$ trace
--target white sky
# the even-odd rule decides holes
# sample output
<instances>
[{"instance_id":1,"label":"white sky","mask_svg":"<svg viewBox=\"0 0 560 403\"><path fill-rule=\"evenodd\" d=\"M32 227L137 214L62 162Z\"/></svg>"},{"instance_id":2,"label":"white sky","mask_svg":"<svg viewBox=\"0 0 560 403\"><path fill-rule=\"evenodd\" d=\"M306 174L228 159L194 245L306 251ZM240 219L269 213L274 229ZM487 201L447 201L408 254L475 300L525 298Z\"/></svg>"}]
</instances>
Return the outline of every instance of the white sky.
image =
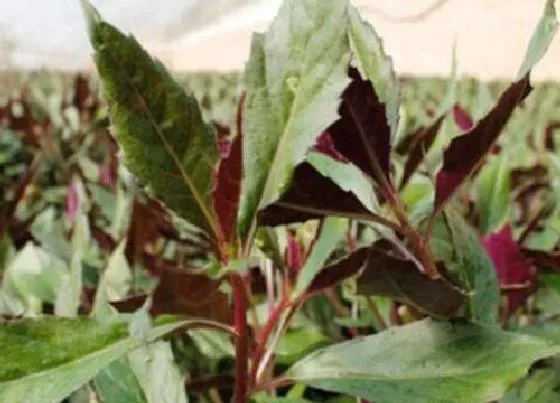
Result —
<instances>
[{"instance_id":1,"label":"white sky","mask_svg":"<svg viewBox=\"0 0 560 403\"><path fill-rule=\"evenodd\" d=\"M2 54L2 40L8 39L16 43L17 49L10 61L17 67L36 68L44 65L69 69L79 68L89 64L90 50L80 7L79 0L0 0L0 59ZM176 37L189 29L185 25L185 19L194 17L195 7L199 6L198 13L216 15L219 20L219 13L227 12L235 5L241 3L250 3L251 0L97 0L90 0L96 6L104 18L118 26L121 30L131 32L143 42L164 43L171 37ZM206 26L210 23L208 15L202 15L195 23Z\"/></svg>"}]
</instances>

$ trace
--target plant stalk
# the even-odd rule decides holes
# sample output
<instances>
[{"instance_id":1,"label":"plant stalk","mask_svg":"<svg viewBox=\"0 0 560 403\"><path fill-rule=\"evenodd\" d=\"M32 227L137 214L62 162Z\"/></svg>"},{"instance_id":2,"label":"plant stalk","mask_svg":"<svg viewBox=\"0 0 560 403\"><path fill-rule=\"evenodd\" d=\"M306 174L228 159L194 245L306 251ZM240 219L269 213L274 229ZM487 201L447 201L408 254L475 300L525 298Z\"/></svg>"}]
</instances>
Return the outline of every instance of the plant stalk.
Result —
<instances>
[{"instance_id":1,"label":"plant stalk","mask_svg":"<svg viewBox=\"0 0 560 403\"><path fill-rule=\"evenodd\" d=\"M233 403L246 403L248 400L248 391L249 381L248 374L249 342L249 334L247 320L247 295L242 277L238 275L232 275L230 279L234 295L234 317L235 329L238 335L235 346L236 354L236 361L235 382Z\"/></svg>"}]
</instances>

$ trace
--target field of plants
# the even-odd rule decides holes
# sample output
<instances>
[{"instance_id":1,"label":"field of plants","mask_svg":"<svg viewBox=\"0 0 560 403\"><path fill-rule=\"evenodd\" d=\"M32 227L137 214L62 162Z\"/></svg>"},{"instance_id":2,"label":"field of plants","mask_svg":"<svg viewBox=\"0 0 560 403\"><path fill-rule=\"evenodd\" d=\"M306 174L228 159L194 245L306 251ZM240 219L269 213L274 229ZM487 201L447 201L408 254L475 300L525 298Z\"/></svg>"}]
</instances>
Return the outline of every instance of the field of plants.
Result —
<instances>
[{"instance_id":1,"label":"field of plants","mask_svg":"<svg viewBox=\"0 0 560 403\"><path fill-rule=\"evenodd\" d=\"M171 75L134 40L109 24L84 0L98 72L90 74L4 73L0 81L0 403L41 403L332 402L554 403L560 398L560 83L530 83L530 71L545 52L558 27L553 1L548 1L515 82L484 83L456 78L453 67L447 79L397 78L379 37L346 0L286 0L269 32L255 36L246 73Z\"/></svg>"}]
</instances>

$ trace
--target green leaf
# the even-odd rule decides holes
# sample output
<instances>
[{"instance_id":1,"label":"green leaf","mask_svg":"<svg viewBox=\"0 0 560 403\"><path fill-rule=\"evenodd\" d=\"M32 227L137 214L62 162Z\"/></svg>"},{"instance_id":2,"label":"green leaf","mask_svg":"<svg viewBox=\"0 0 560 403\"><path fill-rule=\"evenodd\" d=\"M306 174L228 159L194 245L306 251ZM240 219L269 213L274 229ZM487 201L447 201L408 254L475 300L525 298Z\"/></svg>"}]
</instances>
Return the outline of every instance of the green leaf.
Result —
<instances>
[{"instance_id":1,"label":"green leaf","mask_svg":"<svg viewBox=\"0 0 560 403\"><path fill-rule=\"evenodd\" d=\"M185 219L203 229L215 233L215 215L211 208L212 204L211 196L213 171L218 159L217 147L210 129L204 124L198 103L192 94L187 94L158 61L154 60L132 36L126 36L111 25L105 22L88 6L86 10L90 26L90 39L95 51L95 59L103 87L104 98L109 107L109 112L114 131L124 152L125 162L132 172L148 185L159 199Z\"/></svg>"},{"instance_id":2,"label":"green leaf","mask_svg":"<svg viewBox=\"0 0 560 403\"><path fill-rule=\"evenodd\" d=\"M118 323L102 325L92 319L67 319L50 317L38 320L24 320L0 325L0 354L2 358L0 369L0 402L17 402L50 403L62 400L90 380L101 370L130 351L141 345L143 341L128 336L126 324ZM189 322L175 322L156 327L150 331L148 341L153 341L178 329Z\"/></svg>"},{"instance_id":3,"label":"green leaf","mask_svg":"<svg viewBox=\"0 0 560 403\"><path fill-rule=\"evenodd\" d=\"M83 271L83 260L90 246L90 233L88 216L84 210L86 201L86 195L83 182L79 179L74 179L74 185L76 190L78 202L78 206L74 221L72 239L72 250L69 275L64 277L56 296L55 307L55 315L62 316L73 317L77 315L82 302L82 295L83 287L82 283Z\"/></svg>"},{"instance_id":4,"label":"green leaf","mask_svg":"<svg viewBox=\"0 0 560 403\"><path fill-rule=\"evenodd\" d=\"M174 361L173 353L170 344L165 342L159 342L137 349L129 354L129 361L133 370L136 374L146 394L148 403L187 403L187 398L185 392L184 381L180 372Z\"/></svg>"},{"instance_id":5,"label":"green leaf","mask_svg":"<svg viewBox=\"0 0 560 403\"><path fill-rule=\"evenodd\" d=\"M321 270L327 260L331 255L337 246L344 238L348 229L348 220L334 217L329 217L323 221L321 230L310 254L305 261L304 265L298 275L295 288L292 297L294 300L303 295L315 277Z\"/></svg>"},{"instance_id":6,"label":"green leaf","mask_svg":"<svg viewBox=\"0 0 560 403\"><path fill-rule=\"evenodd\" d=\"M382 40L370 24L361 18L356 8L351 6L349 9L349 28L348 32L351 48L359 70L363 78L371 81L377 95L381 102L385 104L388 122L391 129L391 135L393 139L396 136L398 125L400 101L400 93L399 84L393 68L393 61L385 52Z\"/></svg>"},{"instance_id":7,"label":"green leaf","mask_svg":"<svg viewBox=\"0 0 560 403\"><path fill-rule=\"evenodd\" d=\"M124 254L126 245L126 241L122 241L108 259L107 267L103 273L98 285L92 313L99 319L108 318L117 312L108 302L112 300L118 300L127 296L129 290L132 277L132 271Z\"/></svg>"},{"instance_id":8,"label":"green leaf","mask_svg":"<svg viewBox=\"0 0 560 403\"><path fill-rule=\"evenodd\" d=\"M256 212L279 198L286 189L296 166L304 160L308 150L314 143L317 137L337 119L340 96L348 82L347 71L350 55L350 49L347 36L348 16L348 1L332 0L286 0L266 34L253 35L252 48L245 76L246 93L244 119L245 134L243 148L244 172L238 221L240 233L243 240L254 229Z\"/></svg>"},{"instance_id":9,"label":"green leaf","mask_svg":"<svg viewBox=\"0 0 560 403\"><path fill-rule=\"evenodd\" d=\"M378 202L374 193L371 183L357 166L353 164L340 162L324 154L314 152L310 152L307 157L307 161L322 175L330 179L344 191L350 192L355 195L365 208L372 212L374 212L378 206Z\"/></svg>"},{"instance_id":10,"label":"green leaf","mask_svg":"<svg viewBox=\"0 0 560 403\"><path fill-rule=\"evenodd\" d=\"M467 314L470 319L478 323L490 325L497 323L500 303L500 289L496 271L481 242L477 233L462 216L451 208L446 208L445 216L451 240L454 247L454 261L450 264L450 268L455 268L461 280L463 287L468 294L467 307Z\"/></svg>"},{"instance_id":11,"label":"green leaf","mask_svg":"<svg viewBox=\"0 0 560 403\"><path fill-rule=\"evenodd\" d=\"M54 303L59 289L65 278L68 278L68 269L66 263L55 256L36 246L29 242L15 257L5 272L3 281L6 292L21 297L24 301L34 297L40 301Z\"/></svg>"},{"instance_id":12,"label":"green leaf","mask_svg":"<svg viewBox=\"0 0 560 403\"><path fill-rule=\"evenodd\" d=\"M288 371L287 377L320 389L344 393L382 403L404 402L427 403L435 402L482 403L498 399L514 381L523 376L534 361L559 353L560 347L548 341L534 337L505 332L497 328L459 322L437 322L430 319L404 326L392 328L379 334L334 345L311 354Z\"/></svg>"},{"instance_id":13,"label":"green leaf","mask_svg":"<svg viewBox=\"0 0 560 403\"><path fill-rule=\"evenodd\" d=\"M285 365L289 365L304 357L308 353L320 346L323 346L329 344L329 340L327 336L317 331L301 328L285 333L280 339L275 351L277 362Z\"/></svg>"},{"instance_id":14,"label":"green leaf","mask_svg":"<svg viewBox=\"0 0 560 403\"><path fill-rule=\"evenodd\" d=\"M137 378L135 374L128 363L123 359L114 362L99 372L99 374L95 377L94 382L95 389L100 403L120 403L124 402L131 403L148 403Z\"/></svg>"},{"instance_id":15,"label":"green leaf","mask_svg":"<svg viewBox=\"0 0 560 403\"><path fill-rule=\"evenodd\" d=\"M482 233L485 234L496 230L506 222L509 216L510 204L510 172L507 159L503 154L492 158L488 164L483 169L477 179L476 186L477 197L476 202L480 217L480 228Z\"/></svg>"},{"instance_id":16,"label":"green leaf","mask_svg":"<svg viewBox=\"0 0 560 403\"><path fill-rule=\"evenodd\" d=\"M542 16L536 29L532 36L529 44L521 67L518 73L516 81L525 76L539 60L543 57L547 50L558 29L558 22L555 9L554 0L547 0L545 6Z\"/></svg>"}]
</instances>

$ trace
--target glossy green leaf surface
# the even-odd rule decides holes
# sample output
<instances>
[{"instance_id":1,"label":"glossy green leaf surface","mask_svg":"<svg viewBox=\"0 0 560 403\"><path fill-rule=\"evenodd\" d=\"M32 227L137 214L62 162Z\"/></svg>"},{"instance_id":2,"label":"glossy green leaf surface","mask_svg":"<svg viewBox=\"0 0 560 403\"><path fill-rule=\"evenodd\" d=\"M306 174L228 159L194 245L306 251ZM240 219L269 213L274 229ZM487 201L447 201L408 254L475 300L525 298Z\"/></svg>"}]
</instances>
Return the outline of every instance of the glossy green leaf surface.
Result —
<instances>
[{"instance_id":1,"label":"glossy green leaf surface","mask_svg":"<svg viewBox=\"0 0 560 403\"><path fill-rule=\"evenodd\" d=\"M277 16L266 33L253 35L252 49L245 76L246 97L245 101L243 155L244 171L238 220L241 237L246 238L255 224L256 211L277 200L285 190L296 166L303 161L308 150L314 143L317 137L337 119L340 96L348 82L347 71L350 54L350 48L347 36L348 18L348 1L332 0L286 0L281 7Z\"/></svg>"},{"instance_id":2,"label":"glossy green leaf surface","mask_svg":"<svg viewBox=\"0 0 560 403\"><path fill-rule=\"evenodd\" d=\"M513 382L525 374L531 364L538 359L556 354L560 351L560 346L540 338L505 332L499 329L461 322L437 322L430 319L404 326L392 328L376 335L361 338L331 346L313 353L292 367L286 375L290 378L317 388L344 393L382 403L406 402L425 403L438 402L481 403L499 399Z\"/></svg>"}]
</instances>

